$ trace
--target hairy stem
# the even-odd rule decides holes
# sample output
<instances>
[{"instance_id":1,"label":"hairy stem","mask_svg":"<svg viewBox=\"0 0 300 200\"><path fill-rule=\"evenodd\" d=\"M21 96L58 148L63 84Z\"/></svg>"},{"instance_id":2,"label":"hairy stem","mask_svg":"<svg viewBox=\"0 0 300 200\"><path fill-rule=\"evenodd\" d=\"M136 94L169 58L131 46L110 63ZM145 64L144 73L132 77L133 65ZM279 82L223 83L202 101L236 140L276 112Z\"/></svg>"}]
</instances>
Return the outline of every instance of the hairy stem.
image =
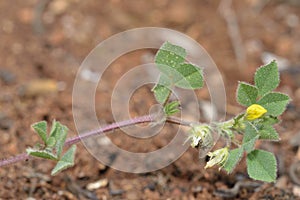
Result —
<instances>
[{"instance_id":1,"label":"hairy stem","mask_svg":"<svg viewBox=\"0 0 300 200\"><path fill-rule=\"evenodd\" d=\"M81 141L83 139L108 132L124 127L130 126L138 124L143 123L155 122L156 121L154 116L148 115L144 115L146 116L137 117L132 119L119 122L116 122L100 128L89 132L84 133L75 137L67 139L65 143L65 146L69 146L76 143ZM27 160L34 157L28 155L27 153L23 153L16 156L6 159L0 160L0 167L16 163L18 162ZM186 126L190 126L191 122L182 121L181 119L173 117L168 117L166 120L167 123L169 123Z\"/></svg>"},{"instance_id":2,"label":"hairy stem","mask_svg":"<svg viewBox=\"0 0 300 200\"><path fill-rule=\"evenodd\" d=\"M196 122L194 122L186 121L176 117L173 117L169 116L168 118L167 116L166 122L169 123L180 125L185 126L192 126L190 125Z\"/></svg>"},{"instance_id":3,"label":"hairy stem","mask_svg":"<svg viewBox=\"0 0 300 200\"><path fill-rule=\"evenodd\" d=\"M107 132L124 127L142 123L151 122L155 121L154 120L151 115L145 115L147 116L143 116L120 122L116 122L96 130L91 131L69 139L65 142L65 146L68 146L78 142L83 139L99 134Z\"/></svg>"}]
</instances>

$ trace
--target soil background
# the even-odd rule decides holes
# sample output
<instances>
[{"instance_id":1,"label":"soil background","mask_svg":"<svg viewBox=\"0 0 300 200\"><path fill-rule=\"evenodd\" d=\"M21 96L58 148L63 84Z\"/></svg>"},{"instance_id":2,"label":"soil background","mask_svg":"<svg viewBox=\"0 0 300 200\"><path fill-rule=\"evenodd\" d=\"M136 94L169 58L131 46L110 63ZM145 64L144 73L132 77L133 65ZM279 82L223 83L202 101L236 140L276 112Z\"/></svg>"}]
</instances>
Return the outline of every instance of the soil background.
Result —
<instances>
[{"instance_id":1,"label":"soil background","mask_svg":"<svg viewBox=\"0 0 300 200\"><path fill-rule=\"evenodd\" d=\"M55 119L68 126L70 130L69 137L77 135L72 113L72 90L77 71L86 56L97 44L114 34L133 28L150 26L170 28L189 35L204 47L218 66L226 85L228 118L244 110L236 103L235 92L239 80L252 82L253 74L258 66L262 65L268 56L279 60L282 82L277 90L289 94L293 100L282 117L282 123L276 127L281 137L281 142L261 142L257 146L275 153L278 161L278 178L276 183L269 184L253 181L247 175L244 159L231 175L215 168L204 170L205 160L199 160L197 150L189 149L175 162L160 170L143 174L124 173L103 165L91 156L81 143L78 147L75 166L51 178L50 172L55 163L38 159L31 160L6 167L0 168L0 199L161 199L246 199L300 199L300 153L299 149L300 141L299 121L300 95L300 1L260 0L233 1L230 7L223 6L231 1L186 0L154 0L150 1L92 0L18 0L12 1L0 0L0 158L7 158L24 152L26 148L40 141L30 127L32 123L42 120L50 122ZM96 96L96 108L99 119L102 123L110 123L114 121L110 108L110 95L116 81L129 69L144 62L144 58L156 52L148 50L135 52L124 56L114 62L106 73L105 87L98 89ZM124 149L134 152L146 152L161 148L169 142L176 127L170 126L160 135L147 142L138 142L117 130L110 137L114 143ZM155 101L151 92L151 85L140 89L133 95L130 105L131 116L146 114L149 108ZM204 100L209 100L209 92L205 88L196 94ZM91 183L99 182L95 189L91 189Z\"/></svg>"}]
</instances>

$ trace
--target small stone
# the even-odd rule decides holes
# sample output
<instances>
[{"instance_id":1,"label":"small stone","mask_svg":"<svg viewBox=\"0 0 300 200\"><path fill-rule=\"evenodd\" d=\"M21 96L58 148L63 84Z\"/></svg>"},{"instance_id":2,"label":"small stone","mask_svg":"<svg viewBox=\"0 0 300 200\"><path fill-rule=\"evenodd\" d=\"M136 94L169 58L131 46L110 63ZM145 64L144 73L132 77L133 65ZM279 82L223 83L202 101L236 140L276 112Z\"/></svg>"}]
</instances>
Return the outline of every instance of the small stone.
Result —
<instances>
[{"instance_id":1,"label":"small stone","mask_svg":"<svg viewBox=\"0 0 300 200\"><path fill-rule=\"evenodd\" d=\"M1 69L0 72L0 78L4 83L9 84L10 84L14 83L16 78L15 74L14 74L11 72L7 70L3 69Z\"/></svg>"},{"instance_id":2,"label":"small stone","mask_svg":"<svg viewBox=\"0 0 300 200\"><path fill-rule=\"evenodd\" d=\"M197 193L201 192L203 189L203 187L201 186L197 186L192 188L192 192Z\"/></svg>"},{"instance_id":3,"label":"small stone","mask_svg":"<svg viewBox=\"0 0 300 200\"><path fill-rule=\"evenodd\" d=\"M296 185L294 185L293 188L293 194L298 197L300 197L300 187Z\"/></svg>"},{"instance_id":4,"label":"small stone","mask_svg":"<svg viewBox=\"0 0 300 200\"><path fill-rule=\"evenodd\" d=\"M106 179L101 179L95 182L91 183L90 182L87 186L87 189L90 190L94 190L105 187L108 185L108 180Z\"/></svg>"},{"instance_id":5,"label":"small stone","mask_svg":"<svg viewBox=\"0 0 300 200\"><path fill-rule=\"evenodd\" d=\"M69 5L69 1L63 0L54 0L53 2L52 0L49 6L50 11L54 13L56 15L58 15L64 13L67 9Z\"/></svg>"},{"instance_id":6,"label":"small stone","mask_svg":"<svg viewBox=\"0 0 300 200\"><path fill-rule=\"evenodd\" d=\"M34 79L21 86L19 89L19 96L32 97L44 95L52 94L56 93L65 89L65 83L63 82L58 82L54 80L50 79Z\"/></svg>"},{"instance_id":7,"label":"small stone","mask_svg":"<svg viewBox=\"0 0 300 200\"><path fill-rule=\"evenodd\" d=\"M286 175L282 175L284 176L279 177L277 181L276 182L275 186L279 188L284 188L282 189L287 188L288 184L288 177Z\"/></svg>"},{"instance_id":8,"label":"small stone","mask_svg":"<svg viewBox=\"0 0 300 200\"><path fill-rule=\"evenodd\" d=\"M4 113L0 113L0 129L7 130L11 128L13 124L13 120L12 120Z\"/></svg>"}]
</instances>

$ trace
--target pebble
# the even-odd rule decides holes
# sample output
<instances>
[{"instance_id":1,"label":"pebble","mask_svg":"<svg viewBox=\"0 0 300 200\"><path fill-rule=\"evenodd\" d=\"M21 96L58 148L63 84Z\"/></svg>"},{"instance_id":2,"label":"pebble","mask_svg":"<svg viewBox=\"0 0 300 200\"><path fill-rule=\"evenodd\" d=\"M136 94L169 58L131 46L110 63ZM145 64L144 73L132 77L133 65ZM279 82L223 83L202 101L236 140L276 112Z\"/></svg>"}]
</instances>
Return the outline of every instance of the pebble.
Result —
<instances>
[{"instance_id":1,"label":"pebble","mask_svg":"<svg viewBox=\"0 0 300 200\"><path fill-rule=\"evenodd\" d=\"M90 183L87 185L87 189L90 190L94 190L105 187L108 185L108 179L101 179L95 182Z\"/></svg>"},{"instance_id":2,"label":"pebble","mask_svg":"<svg viewBox=\"0 0 300 200\"><path fill-rule=\"evenodd\" d=\"M52 0L49 6L49 10L56 15L59 15L64 13L64 11L65 13L69 5L69 1L65 0L54 0L53 2Z\"/></svg>"},{"instance_id":3,"label":"pebble","mask_svg":"<svg viewBox=\"0 0 300 200\"><path fill-rule=\"evenodd\" d=\"M0 113L0 129L7 130L11 128L13 124L13 120L10 119L5 113L1 112Z\"/></svg>"},{"instance_id":4,"label":"pebble","mask_svg":"<svg viewBox=\"0 0 300 200\"><path fill-rule=\"evenodd\" d=\"M277 181L276 182L275 186L279 188L284 188L282 189L287 188L288 184L288 177L286 175L282 175L284 176L279 177Z\"/></svg>"},{"instance_id":5,"label":"pebble","mask_svg":"<svg viewBox=\"0 0 300 200\"><path fill-rule=\"evenodd\" d=\"M300 186L295 186L297 185L293 186L293 194L298 197L300 197Z\"/></svg>"},{"instance_id":6,"label":"pebble","mask_svg":"<svg viewBox=\"0 0 300 200\"><path fill-rule=\"evenodd\" d=\"M15 82L16 78L15 74L7 70L3 69L1 69L0 72L0 78L3 82L7 84L11 84Z\"/></svg>"},{"instance_id":7,"label":"pebble","mask_svg":"<svg viewBox=\"0 0 300 200\"><path fill-rule=\"evenodd\" d=\"M50 79L34 79L21 86L19 89L19 94L20 96L31 97L43 95L46 95L50 93L55 93L59 91L61 91L65 89L65 83L63 82L58 82L54 80Z\"/></svg>"},{"instance_id":8,"label":"pebble","mask_svg":"<svg viewBox=\"0 0 300 200\"><path fill-rule=\"evenodd\" d=\"M202 186L197 186L192 188L192 192L197 193L202 192L203 188Z\"/></svg>"}]
</instances>

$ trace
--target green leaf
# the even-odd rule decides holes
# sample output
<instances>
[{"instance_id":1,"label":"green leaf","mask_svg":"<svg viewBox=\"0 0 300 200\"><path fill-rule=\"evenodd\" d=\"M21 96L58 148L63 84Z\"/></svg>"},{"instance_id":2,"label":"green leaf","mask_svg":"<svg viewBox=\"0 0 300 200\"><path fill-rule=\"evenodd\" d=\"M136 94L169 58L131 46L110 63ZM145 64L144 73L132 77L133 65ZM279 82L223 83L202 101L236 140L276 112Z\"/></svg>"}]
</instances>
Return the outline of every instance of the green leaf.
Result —
<instances>
[{"instance_id":1,"label":"green leaf","mask_svg":"<svg viewBox=\"0 0 300 200\"><path fill-rule=\"evenodd\" d=\"M168 88L171 87L171 82L169 78L166 75L162 74L161 73L158 84L156 84L152 90L154 93L156 99L160 104L164 104L168 99L171 93L171 90Z\"/></svg>"},{"instance_id":2,"label":"green leaf","mask_svg":"<svg viewBox=\"0 0 300 200\"><path fill-rule=\"evenodd\" d=\"M260 150L255 150L253 151L247 155L247 170L249 175L252 179L259 180L267 182L275 182L276 179L277 165L275 157L272 153L266 151Z\"/></svg>"},{"instance_id":3,"label":"green leaf","mask_svg":"<svg viewBox=\"0 0 300 200\"><path fill-rule=\"evenodd\" d=\"M170 116L179 112L180 112L179 108L178 108L180 104L179 101L174 101L169 103L164 107L164 111L167 116Z\"/></svg>"},{"instance_id":4,"label":"green leaf","mask_svg":"<svg viewBox=\"0 0 300 200\"><path fill-rule=\"evenodd\" d=\"M259 139L263 139L268 140L278 141L280 140L279 136L277 132L273 127L268 125L264 125L263 128L264 129L259 130L259 135L260 135Z\"/></svg>"},{"instance_id":5,"label":"green leaf","mask_svg":"<svg viewBox=\"0 0 300 200\"><path fill-rule=\"evenodd\" d=\"M72 145L68 150L62 157L58 162L54 168L53 169L51 173L52 176L56 175L57 173L61 172L61 171L71 167L74 165L74 160L76 148L76 145Z\"/></svg>"},{"instance_id":6,"label":"green leaf","mask_svg":"<svg viewBox=\"0 0 300 200\"><path fill-rule=\"evenodd\" d=\"M50 132L49 137L54 137L54 136L56 132L57 127L59 123L60 122L58 122L54 119L52 122L52 124Z\"/></svg>"},{"instance_id":7,"label":"green leaf","mask_svg":"<svg viewBox=\"0 0 300 200\"><path fill-rule=\"evenodd\" d=\"M152 90L154 93L156 99L159 103L163 104L167 101L169 96L170 96L172 87L175 86L186 89L197 89L203 87L203 79L202 70L196 66L188 63L184 63L186 55L185 49L179 46L174 45L166 41L161 47L157 53L155 58L155 62L157 66L161 73L159 81Z\"/></svg>"},{"instance_id":8,"label":"green leaf","mask_svg":"<svg viewBox=\"0 0 300 200\"><path fill-rule=\"evenodd\" d=\"M258 69L255 74L254 81L255 79L255 84L258 89L258 94L259 96L263 96L268 93L275 89L279 84L280 80L279 78L279 74L277 64L274 60L270 64L263 66Z\"/></svg>"},{"instance_id":9,"label":"green leaf","mask_svg":"<svg viewBox=\"0 0 300 200\"><path fill-rule=\"evenodd\" d=\"M186 53L185 49L179 46L174 45L168 42L165 42L160 48L156 55L155 59L155 63L158 64L158 68L161 64L161 66L167 66L173 68L175 68L178 64L183 63L186 56Z\"/></svg>"},{"instance_id":10,"label":"green leaf","mask_svg":"<svg viewBox=\"0 0 300 200\"><path fill-rule=\"evenodd\" d=\"M56 141L54 137L50 137L47 139L46 146L49 147L54 147L56 143Z\"/></svg>"},{"instance_id":11,"label":"green leaf","mask_svg":"<svg viewBox=\"0 0 300 200\"><path fill-rule=\"evenodd\" d=\"M30 126L35 130L35 131L41 138L46 145L47 139L47 122L45 121L41 121L36 123L35 123Z\"/></svg>"},{"instance_id":12,"label":"green leaf","mask_svg":"<svg viewBox=\"0 0 300 200\"><path fill-rule=\"evenodd\" d=\"M256 87L244 82L239 82L239 85L237 91L237 99L240 104L245 106L249 106L255 103L258 96L258 89Z\"/></svg>"},{"instance_id":13,"label":"green leaf","mask_svg":"<svg viewBox=\"0 0 300 200\"><path fill-rule=\"evenodd\" d=\"M256 140L259 138L258 131L254 125L248 122L246 125L245 131L243 139L242 144L243 149L248 153L254 150Z\"/></svg>"},{"instance_id":14,"label":"green leaf","mask_svg":"<svg viewBox=\"0 0 300 200\"><path fill-rule=\"evenodd\" d=\"M277 117L271 116L264 116L263 118L259 119L259 123L266 125L273 125L279 123L280 121Z\"/></svg>"},{"instance_id":15,"label":"green leaf","mask_svg":"<svg viewBox=\"0 0 300 200\"><path fill-rule=\"evenodd\" d=\"M241 159L243 155L243 149L241 148L237 148L229 151L229 155L227 160L223 168L229 173L231 173Z\"/></svg>"},{"instance_id":16,"label":"green leaf","mask_svg":"<svg viewBox=\"0 0 300 200\"><path fill-rule=\"evenodd\" d=\"M289 103L290 99L287 95L280 93L272 92L274 93L270 93L261 98L257 103L262 106L268 111L266 114L274 116L278 116L282 114L285 110L288 103Z\"/></svg>"},{"instance_id":17,"label":"green leaf","mask_svg":"<svg viewBox=\"0 0 300 200\"><path fill-rule=\"evenodd\" d=\"M38 150L30 148L27 148L26 150L27 154L31 156L38 157L51 160L57 160L57 156L48 150Z\"/></svg>"},{"instance_id":18,"label":"green leaf","mask_svg":"<svg viewBox=\"0 0 300 200\"><path fill-rule=\"evenodd\" d=\"M194 65L186 63L181 63L176 69L179 75L175 81L175 85L178 87L185 89L198 89L202 87L203 87L203 74L202 70L198 67Z\"/></svg>"},{"instance_id":19,"label":"green leaf","mask_svg":"<svg viewBox=\"0 0 300 200\"><path fill-rule=\"evenodd\" d=\"M62 152L63 148L66 138L68 129L67 127L63 125L59 122L54 121L53 123L54 125L51 130L50 137L54 137L56 141L55 148L56 152L58 156L59 157L60 157Z\"/></svg>"}]
</instances>

